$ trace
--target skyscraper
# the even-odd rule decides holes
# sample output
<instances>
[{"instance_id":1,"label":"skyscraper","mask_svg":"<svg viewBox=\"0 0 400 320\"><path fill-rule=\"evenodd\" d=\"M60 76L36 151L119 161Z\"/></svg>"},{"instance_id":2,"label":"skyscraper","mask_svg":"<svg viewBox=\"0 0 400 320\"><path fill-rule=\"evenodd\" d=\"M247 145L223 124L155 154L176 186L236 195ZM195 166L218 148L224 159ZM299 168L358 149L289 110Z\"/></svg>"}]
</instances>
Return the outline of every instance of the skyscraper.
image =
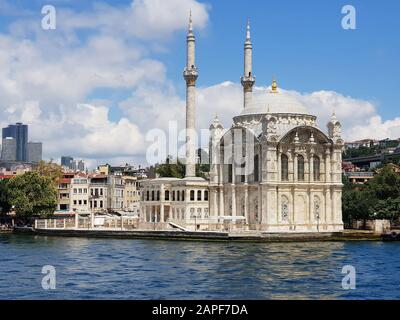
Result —
<instances>
[{"instance_id":1,"label":"skyscraper","mask_svg":"<svg viewBox=\"0 0 400 320\"><path fill-rule=\"evenodd\" d=\"M3 140L7 138L13 138L15 139L16 147L16 156L14 160L19 161L27 161L28 156L27 152L28 134L28 126L19 122L14 125L10 125L7 127L2 129L2 136Z\"/></svg>"},{"instance_id":2,"label":"skyscraper","mask_svg":"<svg viewBox=\"0 0 400 320\"><path fill-rule=\"evenodd\" d=\"M73 157L69 156L62 156L61 159L61 166L64 166L70 168L71 164L73 160Z\"/></svg>"},{"instance_id":3,"label":"skyscraper","mask_svg":"<svg viewBox=\"0 0 400 320\"><path fill-rule=\"evenodd\" d=\"M6 137L8 138L3 138L2 141L1 160L6 161L15 161L16 159L16 141L15 139L11 137Z\"/></svg>"},{"instance_id":4,"label":"skyscraper","mask_svg":"<svg viewBox=\"0 0 400 320\"><path fill-rule=\"evenodd\" d=\"M39 163L42 159L42 143L40 142L28 142L28 147L27 145L28 153L28 161L34 163Z\"/></svg>"}]
</instances>

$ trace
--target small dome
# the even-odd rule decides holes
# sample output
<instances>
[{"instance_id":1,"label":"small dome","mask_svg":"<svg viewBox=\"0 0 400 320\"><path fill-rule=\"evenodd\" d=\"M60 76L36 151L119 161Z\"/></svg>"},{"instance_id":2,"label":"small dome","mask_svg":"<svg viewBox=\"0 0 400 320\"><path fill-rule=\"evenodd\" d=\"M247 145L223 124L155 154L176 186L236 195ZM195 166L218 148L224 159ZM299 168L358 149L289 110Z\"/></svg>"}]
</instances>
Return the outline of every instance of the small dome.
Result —
<instances>
[{"instance_id":1,"label":"small dome","mask_svg":"<svg viewBox=\"0 0 400 320\"><path fill-rule=\"evenodd\" d=\"M304 114L308 114L306 107L297 99L291 94L286 91L279 90L277 91L269 91L253 92L252 100L249 106L248 106L242 111L241 115L259 114L276 113Z\"/></svg>"}]
</instances>

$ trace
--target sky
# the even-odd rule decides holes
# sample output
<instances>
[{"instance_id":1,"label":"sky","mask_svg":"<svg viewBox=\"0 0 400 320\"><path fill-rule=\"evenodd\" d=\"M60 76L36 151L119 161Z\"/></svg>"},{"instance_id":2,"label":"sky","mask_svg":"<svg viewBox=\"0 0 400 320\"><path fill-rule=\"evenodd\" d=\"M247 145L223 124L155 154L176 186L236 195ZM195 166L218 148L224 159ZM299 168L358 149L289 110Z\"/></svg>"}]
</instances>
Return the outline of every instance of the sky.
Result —
<instances>
[{"instance_id":1,"label":"sky","mask_svg":"<svg viewBox=\"0 0 400 320\"><path fill-rule=\"evenodd\" d=\"M262 92L269 86L273 77L277 79L279 87L294 96L307 106L310 113L317 115L320 127L324 128L333 110L343 125L343 136L347 141L365 138L400 138L400 117L398 113L400 74L400 18L400 2L395 0L378 1L374 0L327 1L311 0L300 1L286 0L279 1L261 0L238 1L224 0L118 0L112 1L28 0L0 0L0 126L19 121L29 124L30 139L44 142L44 158L58 161L62 154L84 159L92 167L105 162L113 164L148 164L149 134L153 129L168 130L171 121L176 121L179 129L184 126L185 84L182 75L185 59L186 32L189 11L192 11L197 44L197 65L200 74L197 84L197 129L208 128L216 113L227 128L232 124L232 117L241 112L243 100L240 78L243 72L243 45L247 19L250 19L253 48L253 72L256 77L256 91ZM351 4L356 10L356 30L342 29L342 6ZM56 10L56 30L44 30L41 25L44 15L41 11L44 5L52 5Z\"/></svg>"}]
</instances>

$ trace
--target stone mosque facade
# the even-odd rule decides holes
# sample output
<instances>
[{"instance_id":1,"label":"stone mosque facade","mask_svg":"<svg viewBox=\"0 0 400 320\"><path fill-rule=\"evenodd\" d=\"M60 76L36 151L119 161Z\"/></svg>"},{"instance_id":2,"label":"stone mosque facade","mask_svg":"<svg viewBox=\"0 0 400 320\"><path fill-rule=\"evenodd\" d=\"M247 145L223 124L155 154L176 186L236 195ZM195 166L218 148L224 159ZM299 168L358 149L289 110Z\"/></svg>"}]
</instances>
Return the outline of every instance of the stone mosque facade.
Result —
<instances>
[{"instance_id":1,"label":"stone mosque facade","mask_svg":"<svg viewBox=\"0 0 400 320\"><path fill-rule=\"evenodd\" d=\"M228 230L268 232L274 233L317 232L335 232L343 230L342 213L342 153L344 142L341 137L341 124L333 113L325 132L318 126L316 117L308 113L306 107L288 92L279 89L274 79L269 89L262 92L252 93L255 80L252 68L252 43L248 23L244 48L244 74L241 79L244 94L243 107L239 115L233 117L233 125L226 130L216 116L210 127L210 182L194 177L194 168L187 165L187 175L185 179L155 179L144 183L142 210L144 221L150 222L153 215L158 222L166 223L171 222L191 230ZM187 85L187 129L193 128L195 120L195 101L194 96L195 84L198 74L194 62L194 39L192 25L190 21L188 40L188 64L184 74ZM187 157L194 157L193 146L187 144ZM175 194L172 200L172 193L179 189L180 194L179 201ZM156 195L152 202L151 194L152 190ZM168 220L165 212L168 207ZM179 218L175 213L177 209L179 213ZM162 193L157 197L157 191Z\"/></svg>"}]
</instances>

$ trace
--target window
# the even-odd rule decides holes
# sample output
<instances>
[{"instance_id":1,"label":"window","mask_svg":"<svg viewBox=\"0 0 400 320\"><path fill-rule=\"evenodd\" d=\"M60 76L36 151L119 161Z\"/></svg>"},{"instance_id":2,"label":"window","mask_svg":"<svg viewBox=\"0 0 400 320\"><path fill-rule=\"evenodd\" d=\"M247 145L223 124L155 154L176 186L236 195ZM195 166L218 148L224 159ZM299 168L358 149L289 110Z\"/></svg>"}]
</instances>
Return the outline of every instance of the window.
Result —
<instances>
[{"instance_id":1,"label":"window","mask_svg":"<svg viewBox=\"0 0 400 320\"><path fill-rule=\"evenodd\" d=\"M82 200L79 200L78 203L80 205L82 205Z\"/></svg>"},{"instance_id":2,"label":"window","mask_svg":"<svg viewBox=\"0 0 400 320\"><path fill-rule=\"evenodd\" d=\"M180 192L178 189L177 194L177 201L180 201Z\"/></svg>"},{"instance_id":3,"label":"window","mask_svg":"<svg viewBox=\"0 0 400 320\"><path fill-rule=\"evenodd\" d=\"M298 180L300 181L304 181L304 157L302 155L298 155L297 158L298 176Z\"/></svg>"},{"instance_id":4,"label":"window","mask_svg":"<svg viewBox=\"0 0 400 320\"><path fill-rule=\"evenodd\" d=\"M228 182L232 183L233 181L233 180L232 177L233 179L232 172L233 166L232 164L228 164Z\"/></svg>"},{"instance_id":5,"label":"window","mask_svg":"<svg viewBox=\"0 0 400 320\"><path fill-rule=\"evenodd\" d=\"M160 191L157 191L157 201L161 200L160 199Z\"/></svg>"},{"instance_id":6,"label":"window","mask_svg":"<svg viewBox=\"0 0 400 320\"><path fill-rule=\"evenodd\" d=\"M281 177L282 181L288 181L288 157L284 154L282 154L281 157Z\"/></svg>"},{"instance_id":7,"label":"window","mask_svg":"<svg viewBox=\"0 0 400 320\"><path fill-rule=\"evenodd\" d=\"M204 201L208 201L208 190L205 190L204 193Z\"/></svg>"},{"instance_id":8,"label":"window","mask_svg":"<svg viewBox=\"0 0 400 320\"><path fill-rule=\"evenodd\" d=\"M185 201L185 191L183 191L185 190L181 191L181 200L184 201Z\"/></svg>"},{"instance_id":9,"label":"window","mask_svg":"<svg viewBox=\"0 0 400 320\"><path fill-rule=\"evenodd\" d=\"M100 200L100 208L103 208L103 202L104 201Z\"/></svg>"},{"instance_id":10,"label":"window","mask_svg":"<svg viewBox=\"0 0 400 320\"><path fill-rule=\"evenodd\" d=\"M77 194L77 189L75 187L73 190L74 195L75 194Z\"/></svg>"},{"instance_id":11,"label":"window","mask_svg":"<svg viewBox=\"0 0 400 320\"><path fill-rule=\"evenodd\" d=\"M257 182L259 181L259 155L255 155L254 160L254 181Z\"/></svg>"},{"instance_id":12,"label":"window","mask_svg":"<svg viewBox=\"0 0 400 320\"><path fill-rule=\"evenodd\" d=\"M155 192L156 191L152 190L151 195L151 201L154 201L155 199Z\"/></svg>"},{"instance_id":13,"label":"window","mask_svg":"<svg viewBox=\"0 0 400 320\"><path fill-rule=\"evenodd\" d=\"M314 156L313 159L313 177L314 181L319 181L320 179L320 158L316 156Z\"/></svg>"},{"instance_id":14,"label":"window","mask_svg":"<svg viewBox=\"0 0 400 320\"><path fill-rule=\"evenodd\" d=\"M241 164L241 174L242 172L241 177L241 182L244 183L245 181L245 174L242 174L245 172L246 164L245 162Z\"/></svg>"},{"instance_id":15,"label":"window","mask_svg":"<svg viewBox=\"0 0 400 320\"><path fill-rule=\"evenodd\" d=\"M146 196L146 201L150 201L149 200L150 196L149 198L150 193L147 189Z\"/></svg>"},{"instance_id":16,"label":"window","mask_svg":"<svg viewBox=\"0 0 400 320\"><path fill-rule=\"evenodd\" d=\"M282 221L286 221L288 220L289 212L289 206L288 199L284 196L283 195L281 202L281 217Z\"/></svg>"},{"instance_id":17,"label":"window","mask_svg":"<svg viewBox=\"0 0 400 320\"><path fill-rule=\"evenodd\" d=\"M172 194L172 201L175 201L175 191L173 191Z\"/></svg>"},{"instance_id":18,"label":"window","mask_svg":"<svg viewBox=\"0 0 400 320\"><path fill-rule=\"evenodd\" d=\"M170 194L169 190L166 190L165 193L165 201L169 201Z\"/></svg>"},{"instance_id":19,"label":"window","mask_svg":"<svg viewBox=\"0 0 400 320\"><path fill-rule=\"evenodd\" d=\"M190 201L194 201L195 199L195 192L196 191L192 190L190 192Z\"/></svg>"},{"instance_id":20,"label":"window","mask_svg":"<svg viewBox=\"0 0 400 320\"><path fill-rule=\"evenodd\" d=\"M103 196L103 188L100 188L100 195Z\"/></svg>"},{"instance_id":21,"label":"window","mask_svg":"<svg viewBox=\"0 0 400 320\"><path fill-rule=\"evenodd\" d=\"M198 190L197 193L197 201L201 201L202 199L201 190Z\"/></svg>"},{"instance_id":22,"label":"window","mask_svg":"<svg viewBox=\"0 0 400 320\"><path fill-rule=\"evenodd\" d=\"M77 200L74 200L73 203L75 206L77 204Z\"/></svg>"},{"instance_id":23,"label":"window","mask_svg":"<svg viewBox=\"0 0 400 320\"><path fill-rule=\"evenodd\" d=\"M83 201L84 205L87 205L87 200L85 200Z\"/></svg>"}]
</instances>

